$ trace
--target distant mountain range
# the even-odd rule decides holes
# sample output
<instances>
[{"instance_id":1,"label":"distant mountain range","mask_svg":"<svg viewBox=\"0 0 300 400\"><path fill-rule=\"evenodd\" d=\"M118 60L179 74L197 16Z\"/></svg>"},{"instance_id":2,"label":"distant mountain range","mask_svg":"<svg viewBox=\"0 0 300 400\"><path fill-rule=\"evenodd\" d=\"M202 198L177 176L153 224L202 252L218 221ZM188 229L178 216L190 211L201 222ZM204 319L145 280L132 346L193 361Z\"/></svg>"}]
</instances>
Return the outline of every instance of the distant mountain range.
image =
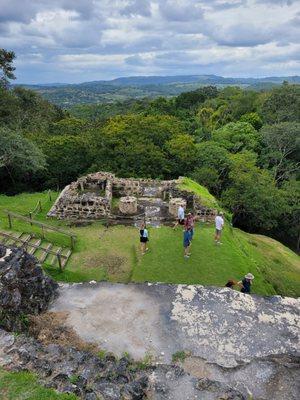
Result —
<instances>
[{"instance_id":1,"label":"distant mountain range","mask_svg":"<svg viewBox=\"0 0 300 400\"><path fill-rule=\"evenodd\" d=\"M280 84L285 81L295 84L300 84L300 76L275 77L253 78L234 78L211 75L185 75L181 76L144 76L122 77L111 80L105 80L86 82L78 84L67 84L61 83L30 85L20 84L15 85L29 88L38 91L45 98L63 107L70 107L77 104L98 103L107 103L115 101L122 101L131 98L136 98L136 99L148 97L153 98L160 96L174 96L187 91L194 90L202 86L209 85L214 85L219 87L230 86L240 86L255 90L265 90Z\"/></svg>"}]
</instances>

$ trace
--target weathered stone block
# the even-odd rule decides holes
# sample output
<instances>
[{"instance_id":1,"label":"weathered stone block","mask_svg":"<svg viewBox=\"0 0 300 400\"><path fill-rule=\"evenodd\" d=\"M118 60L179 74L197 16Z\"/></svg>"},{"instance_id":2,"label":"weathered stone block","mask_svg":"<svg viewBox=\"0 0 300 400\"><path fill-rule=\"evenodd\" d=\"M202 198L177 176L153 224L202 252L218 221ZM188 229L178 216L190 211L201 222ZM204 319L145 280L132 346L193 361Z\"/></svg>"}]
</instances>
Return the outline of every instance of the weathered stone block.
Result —
<instances>
[{"instance_id":1,"label":"weathered stone block","mask_svg":"<svg viewBox=\"0 0 300 400\"><path fill-rule=\"evenodd\" d=\"M137 212L137 198L133 196L128 196L120 198L119 207L119 211L123 214L136 214Z\"/></svg>"},{"instance_id":2,"label":"weathered stone block","mask_svg":"<svg viewBox=\"0 0 300 400\"><path fill-rule=\"evenodd\" d=\"M176 218L177 218L178 214L178 209L180 205L185 208L186 208L186 200L182 198L171 198L169 202L169 213Z\"/></svg>"}]
</instances>

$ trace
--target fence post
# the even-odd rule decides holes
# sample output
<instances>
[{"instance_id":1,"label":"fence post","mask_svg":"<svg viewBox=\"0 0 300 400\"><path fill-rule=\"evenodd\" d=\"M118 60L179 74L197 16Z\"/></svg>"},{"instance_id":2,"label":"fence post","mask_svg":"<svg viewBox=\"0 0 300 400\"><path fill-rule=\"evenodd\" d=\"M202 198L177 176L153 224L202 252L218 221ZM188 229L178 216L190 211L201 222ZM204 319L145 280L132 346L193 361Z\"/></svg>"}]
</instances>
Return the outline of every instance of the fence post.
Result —
<instances>
[{"instance_id":1,"label":"fence post","mask_svg":"<svg viewBox=\"0 0 300 400\"><path fill-rule=\"evenodd\" d=\"M49 199L51 201L52 201L51 190L48 191Z\"/></svg>"},{"instance_id":2,"label":"fence post","mask_svg":"<svg viewBox=\"0 0 300 400\"><path fill-rule=\"evenodd\" d=\"M8 219L9 229L12 229L12 218L10 214L11 213L6 214L8 215Z\"/></svg>"},{"instance_id":3,"label":"fence post","mask_svg":"<svg viewBox=\"0 0 300 400\"><path fill-rule=\"evenodd\" d=\"M38 201L39 207L39 212L43 211L42 210L41 200Z\"/></svg>"},{"instance_id":4,"label":"fence post","mask_svg":"<svg viewBox=\"0 0 300 400\"><path fill-rule=\"evenodd\" d=\"M73 250L74 249L75 241L74 236L69 237L71 238L71 249Z\"/></svg>"},{"instance_id":5,"label":"fence post","mask_svg":"<svg viewBox=\"0 0 300 400\"><path fill-rule=\"evenodd\" d=\"M29 217L31 221L32 219L32 212L29 212ZM32 227L32 222L30 222L30 223Z\"/></svg>"},{"instance_id":6,"label":"fence post","mask_svg":"<svg viewBox=\"0 0 300 400\"><path fill-rule=\"evenodd\" d=\"M57 255L58 263L60 271L62 271L62 270L61 255L59 250L57 253Z\"/></svg>"}]
</instances>

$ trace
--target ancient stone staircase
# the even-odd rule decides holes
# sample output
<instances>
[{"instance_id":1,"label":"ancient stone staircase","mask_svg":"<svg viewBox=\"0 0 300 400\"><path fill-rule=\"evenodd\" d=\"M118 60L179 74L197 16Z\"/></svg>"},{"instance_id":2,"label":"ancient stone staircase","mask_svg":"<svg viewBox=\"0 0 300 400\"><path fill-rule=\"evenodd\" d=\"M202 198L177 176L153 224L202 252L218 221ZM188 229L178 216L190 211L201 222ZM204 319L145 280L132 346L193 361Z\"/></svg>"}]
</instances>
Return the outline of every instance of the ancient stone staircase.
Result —
<instances>
[{"instance_id":1,"label":"ancient stone staircase","mask_svg":"<svg viewBox=\"0 0 300 400\"><path fill-rule=\"evenodd\" d=\"M0 230L0 243L4 245L9 246L22 247L26 249L29 254L34 255L38 259L41 264L45 264L59 267L60 269L64 269L72 253L71 249L53 245L53 244L35 236L34 234L19 232L4 231Z\"/></svg>"}]
</instances>

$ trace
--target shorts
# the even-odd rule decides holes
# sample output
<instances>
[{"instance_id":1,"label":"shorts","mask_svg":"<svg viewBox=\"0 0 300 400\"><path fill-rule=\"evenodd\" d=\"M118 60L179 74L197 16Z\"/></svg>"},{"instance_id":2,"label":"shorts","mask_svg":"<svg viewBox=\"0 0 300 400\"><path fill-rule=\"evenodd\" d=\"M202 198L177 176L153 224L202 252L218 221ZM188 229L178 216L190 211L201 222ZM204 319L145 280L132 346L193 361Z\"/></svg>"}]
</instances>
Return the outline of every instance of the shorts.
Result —
<instances>
[{"instance_id":1,"label":"shorts","mask_svg":"<svg viewBox=\"0 0 300 400\"><path fill-rule=\"evenodd\" d=\"M222 230L216 229L216 234L221 234Z\"/></svg>"},{"instance_id":2,"label":"shorts","mask_svg":"<svg viewBox=\"0 0 300 400\"><path fill-rule=\"evenodd\" d=\"M143 243L147 243L148 239L147 237L140 237L140 242Z\"/></svg>"},{"instance_id":3,"label":"shorts","mask_svg":"<svg viewBox=\"0 0 300 400\"><path fill-rule=\"evenodd\" d=\"M184 219L178 219L178 224L183 225L184 225Z\"/></svg>"},{"instance_id":4,"label":"shorts","mask_svg":"<svg viewBox=\"0 0 300 400\"><path fill-rule=\"evenodd\" d=\"M186 248L190 245L190 241L184 241L184 245L183 243L184 247L185 248Z\"/></svg>"}]
</instances>

